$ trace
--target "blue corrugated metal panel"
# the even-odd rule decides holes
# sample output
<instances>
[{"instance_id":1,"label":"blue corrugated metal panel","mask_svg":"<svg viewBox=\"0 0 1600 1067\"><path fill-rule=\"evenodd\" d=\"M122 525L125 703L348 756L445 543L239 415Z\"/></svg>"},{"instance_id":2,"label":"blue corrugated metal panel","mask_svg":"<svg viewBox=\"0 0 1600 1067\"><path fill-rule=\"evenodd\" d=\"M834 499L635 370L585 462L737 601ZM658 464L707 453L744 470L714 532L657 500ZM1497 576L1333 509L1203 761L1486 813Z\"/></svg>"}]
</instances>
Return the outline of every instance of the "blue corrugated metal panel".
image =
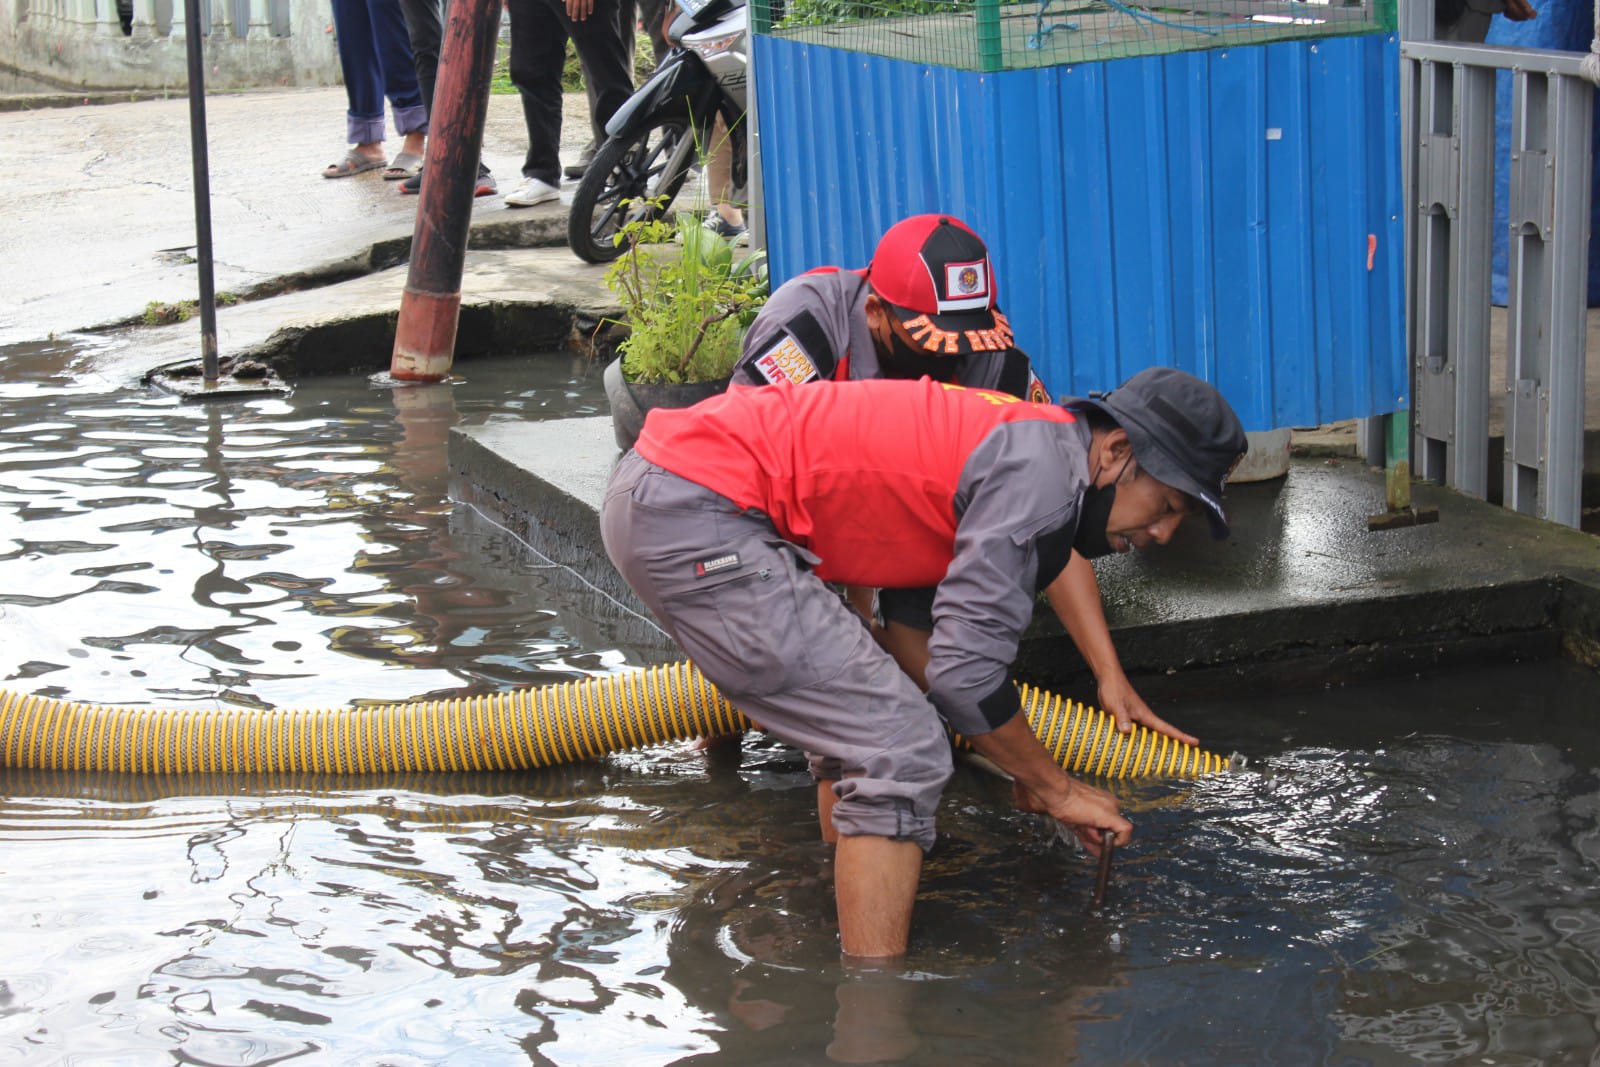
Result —
<instances>
[{"instance_id":1,"label":"blue corrugated metal panel","mask_svg":"<svg viewBox=\"0 0 1600 1067\"><path fill-rule=\"evenodd\" d=\"M927 67L763 36L756 39L768 235L776 280L820 264L863 265L881 231L904 215L942 209L964 217L990 242L1004 304L1020 338L1057 394L1107 388L1147 365L1177 365L1218 383L1251 429L1318 423L1392 410L1405 402L1398 122L1398 43L1391 35L1377 35L1190 53L987 75ZM1368 235L1377 241L1369 272Z\"/></svg>"}]
</instances>

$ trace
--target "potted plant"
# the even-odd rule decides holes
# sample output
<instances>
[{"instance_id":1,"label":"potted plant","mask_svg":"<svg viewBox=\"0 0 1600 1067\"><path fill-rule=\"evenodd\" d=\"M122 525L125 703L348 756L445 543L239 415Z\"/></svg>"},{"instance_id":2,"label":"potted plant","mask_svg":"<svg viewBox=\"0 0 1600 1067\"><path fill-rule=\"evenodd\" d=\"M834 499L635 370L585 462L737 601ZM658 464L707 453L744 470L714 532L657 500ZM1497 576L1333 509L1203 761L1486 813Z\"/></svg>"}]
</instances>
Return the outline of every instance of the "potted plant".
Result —
<instances>
[{"instance_id":1,"label":"potted plant","mask_svg":"<svg viewBox=\"0 0 1600 1067\"><path fill-rule=\"evenodd\" d=\"M769 294L764 253L737 258L732 243L704 227L696 216L685 212L666 219L639 218L622 226L617 238L628 248L607 270L606 281L623 308L629 331L618 347L619 357L606 368L604 379L618 445L625 450L631 448L651 407L685 407L724 390L740 352L743 333Z\"/></svg>"}]
</instances>

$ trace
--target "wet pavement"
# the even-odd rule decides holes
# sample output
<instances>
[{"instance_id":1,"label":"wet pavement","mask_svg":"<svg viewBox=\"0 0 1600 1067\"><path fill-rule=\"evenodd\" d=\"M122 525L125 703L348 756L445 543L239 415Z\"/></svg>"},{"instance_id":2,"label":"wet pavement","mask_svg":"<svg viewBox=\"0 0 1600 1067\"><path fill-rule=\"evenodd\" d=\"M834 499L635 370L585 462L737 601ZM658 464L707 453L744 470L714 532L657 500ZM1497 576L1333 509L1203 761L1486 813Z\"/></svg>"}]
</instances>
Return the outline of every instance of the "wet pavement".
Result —
<instances>
[{"instance_id":1,"label":"wet pavement","mask_svg":"<svg viewBox=\"0 0 1600 1067\"><path fill-rule=\"evenodd\" d=\"M139 319L150 302L168 303L196 298L195 231L187 99L181 97L85 107L0 111L0 179L8 193L0 221L0 346ZM343 154L345 93L337 87L214 95L206 99L216 291L243 295L324 284L401 265L407 257L419 197L403 196L376 171L331 181L320 171ZM563 203L508 209L502 196L518 182L526 138L518 96L491 95L482 156L500 182L501 194L475 200L472 249L529 248L564 244L565 207L574 185L565 183ZM583 95L570 94L563 126L563 156L573 160L589 135ZM368 301L389 314L397 308L405 272L389 269L380 297L330 295L331 302L346 305L344 318ZM560 263L566 275L591 279L596 301L606 303L601 276L563 252ZM304 309L275 304L271 315L283 326L306 322ZM218 329L227 330L240 307L221 307ZM197 328L187 324L175 332L192 335ZM400 139L391 137L387 147L397 153Z\"/></svg>"},{"instance_id":2,"label":"wet pavement","mask_svg":"<svg viewBox=\"0 0 1600 1067\"><path fill-rule=\"evenodd\" d=\"M1167 547L1097 562L1109 622L1127 670L1142 677L1145 696L1309 684L1419 669L1423 666L1509 657L1540 658L1562 653L1600 666L1600 540L1423 483L1413 487L1416 506L1439 508L1439 523L1383 532L1368 532L1366 519L1384 508L1384 476L1355 459L1296 459L1285 479L1230 487L1227 499L1235 535L1220 544L1192 523ZM620 599L637 608L605 559L596 521L607 473L618 455L607 416L454 430L450 441L451 494L496 515L525 540L595 583L597 599ZM1032 683L1092 697L1083 664L1046 609L1041 611L1019 659L1018 674Z\"/></svg>"}]
</instances>

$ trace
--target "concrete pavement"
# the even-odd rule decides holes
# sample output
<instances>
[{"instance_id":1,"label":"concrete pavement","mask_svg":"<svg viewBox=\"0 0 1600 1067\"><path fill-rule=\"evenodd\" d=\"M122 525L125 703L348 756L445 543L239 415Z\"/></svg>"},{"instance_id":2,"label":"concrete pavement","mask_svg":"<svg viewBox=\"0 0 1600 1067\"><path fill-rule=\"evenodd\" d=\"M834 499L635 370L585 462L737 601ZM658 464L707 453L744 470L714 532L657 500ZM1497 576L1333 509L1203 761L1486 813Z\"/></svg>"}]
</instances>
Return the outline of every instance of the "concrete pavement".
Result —
<instances>
[{"instance_id":1,"label":"concrete pavement","mask_svg":"<svg viewBox=\"0 0 1600 1067\"><path fill-rule=\"evenodd\" d=\"M1228 487L1227 500L1234 535L1214 543L1202 523L1187 524L1170 546L1096 562L1107 614L1122 661L1147 699L1315 684L1501 658L1537 659L1561 654L1600 667L1600 542L1590 535L1536 520L1430 485L1416 485L1416 503L1442 513L1436 524L1376 533L1367 531L1366 517L1384 509L1384 478L1354 459L1296 459L1285 479ZM451 496L485 510L540 552L577 572L592 592L580 613L630 632L630 650L643 662L671 661L680 655L665 638L635 621L646 611L617 576L602 549L597 518L608 473L618 454L607 417L455 428L450 441ZM1018 677L1092 701L1094 688L1086 667L1047 609L1041 608L1019 654Z\"/></svg>"},{"instance_id":2,"label":"concrete pavement","mask_svg":"<svg viewBox=\"0 0 1600 1067\"><path fill-rule=\"evenodd\" d=\"M96 106L0 112L0 180L7 192L0 236L0 346L135 321L150 303L195 299L198 283L192 258L195 235L187 100L178 98ZM404 197L376 171L334 181L320 177L323 168L344 154L345 94L337 88L216 95L207 99L216 291L251 296L324 285L403 264L408 253L418 198ZM509 210L498 195L474 202L473 250L544 247L564 244L565 205ZM517 96L491 95L483 156L506 192L518 183L526 138ZM573 160L589 134L583 95L571 94L563 129L563 157ZM596 301L607 303L599 274L564 252L563 269L577 283L589 277ZM219 330L241 313L237 306L219 312ZM397 307L403 272L393 285L391 307Z\"/></svg>"}]
</instances>

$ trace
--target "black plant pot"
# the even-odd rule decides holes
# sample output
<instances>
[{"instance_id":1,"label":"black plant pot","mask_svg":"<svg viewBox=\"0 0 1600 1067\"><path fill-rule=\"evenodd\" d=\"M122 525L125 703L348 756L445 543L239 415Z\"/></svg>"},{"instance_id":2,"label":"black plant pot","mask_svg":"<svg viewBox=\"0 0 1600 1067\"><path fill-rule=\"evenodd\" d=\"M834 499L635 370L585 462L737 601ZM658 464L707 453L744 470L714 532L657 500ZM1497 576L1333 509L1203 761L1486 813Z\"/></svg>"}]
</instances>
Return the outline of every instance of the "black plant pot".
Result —
<instances>
[{"instance_id":1,"label":"black plant pot","mask_svg":"<svg viewBox=\"0 0 1600 1067\"><path fill-rule=\"evenodd\" d=\"M614 435L619 448L625 451L632 448L640 433L647 413L654 408L678 408L687 407L725 391L730 379L724 378L715 381L680 384L632 383L625 380L621 366L622 361L619 357L608 364L603 374L603 382L613 418Z\"/></svg>"}]
</instances>

